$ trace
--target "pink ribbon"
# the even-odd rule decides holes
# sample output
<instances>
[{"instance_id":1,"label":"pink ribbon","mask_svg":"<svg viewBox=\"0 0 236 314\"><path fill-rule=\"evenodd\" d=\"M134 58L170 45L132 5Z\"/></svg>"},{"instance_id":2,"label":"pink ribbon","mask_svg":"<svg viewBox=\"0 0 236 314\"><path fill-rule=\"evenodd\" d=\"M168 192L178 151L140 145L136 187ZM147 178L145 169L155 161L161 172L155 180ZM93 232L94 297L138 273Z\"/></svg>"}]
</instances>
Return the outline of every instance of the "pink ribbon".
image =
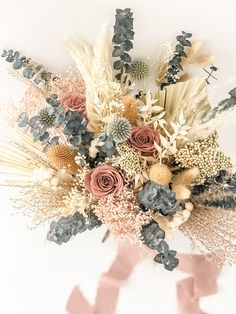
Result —
<instances>
[{"instance_id":1,"label":"pink ribbon","mask_svg":"<svg viewBox=\"0 0 236 314\"><path fill-rule=\"evenodd\" d=\"M101 276L98 287L97 292L95 304L94 306L90 305L81 292L78 287L74 288L67 304L67 311L71 314L115 314L116 305L118 300L119 292L120 288L127 279L140 259L140 248L135 245L130 245L124 242L119 245L117 255L109 270Z\"/></svg>"},{"instance_id":2,"label":"pink ribbon","mask_svg":"<svg viewBox=\"0 0 236 314\"><path fill-rule=\"evenodd\" d=\"M109 270L101 276L98 287L95 304L94 306L90 305L78 287L74 288L69 298L67 305L67 310L69 314L115 314L116 305L118 300L120 288L128 278L136 265L140 259L141 253L141 248L136 246L123 243L119 245L117 255ZM200 297L207 296L217 292L217 279L220 271L208 260L206 255L199 255L177 254L180 261L178 268L180 270L191 275L191 276L178 282L177 285L177 292L178 314L204 314L199 307L199 301Z\"/></svg>"},{"instance_id":3,"label":"pink ribbon","mask_svg":"<svg viewBox=\"0 0 236 314\"><path fill-rule=\"evenodd\" d=\"M201 310L199 306L199 300L201 297L208 296L212 294L217 293L218 289L217 284L217 279L219 275L220 271L215 265L210 262L210 255L199 255L181 254L177 254L180 261L178 268L180 270L191 275L191 276L178 282L177 283L177 290L178 312L180 314L204 314Z\"/></svg>"}]
</instances>

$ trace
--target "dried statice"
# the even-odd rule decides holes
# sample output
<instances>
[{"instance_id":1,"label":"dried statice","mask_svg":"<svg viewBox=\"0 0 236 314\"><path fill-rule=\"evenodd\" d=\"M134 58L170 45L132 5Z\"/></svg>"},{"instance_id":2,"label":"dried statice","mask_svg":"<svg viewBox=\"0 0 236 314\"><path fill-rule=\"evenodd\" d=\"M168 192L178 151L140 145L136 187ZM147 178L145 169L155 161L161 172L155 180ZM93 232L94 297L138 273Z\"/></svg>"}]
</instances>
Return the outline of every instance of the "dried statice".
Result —
<instances>
[{"instance_id":1,"label":"dried statice","mask_svg":"<svg viewBox=\"0 0 236 314\"><path fill-rule=\"evenodd\" d=\"M184 168L190 169L196 167L200 170L200 174L195 182L198 184L203 184L207 177L215 176L219 174L220 170L230 170L232 167L232 163L230 158L225 156L224 153L219 150L219 145L217 142L218 135L214 133L209 136L206 139L187 144L182 148L178 150L175 156L175 160L177 164Z\"/></svg>"},{"instance_id":2,"label":"dried statice","mask_svg":"<svg viewBox=\"0 0 236 314\"><path fill-rule=\"evenodd\" d=\"M150 209L163 215L167 215L174 214L179 210L181 209L181 207L178 201L176 200L175 193L170 190L170 189L163 186L157 184L153 182L149 181L138 194L138 200L146 209Z\"/></svg>"},{"instance_id":3,"label":"dried statice","mask_svg":"<svg viewBox=\"0 0 236 314\"><path fill-rule=\"evenodd\" d=\"M149 214L140 211L139 207L136 203L133 195L122 195L115 197L111 195L106 198L101 198L98 203L95 207L94 212L101 221L106 224L111 233L114 237L128 240L131 242L140 242L142 226L148 223L151 218Z\"/></svg>"}]
</instances>

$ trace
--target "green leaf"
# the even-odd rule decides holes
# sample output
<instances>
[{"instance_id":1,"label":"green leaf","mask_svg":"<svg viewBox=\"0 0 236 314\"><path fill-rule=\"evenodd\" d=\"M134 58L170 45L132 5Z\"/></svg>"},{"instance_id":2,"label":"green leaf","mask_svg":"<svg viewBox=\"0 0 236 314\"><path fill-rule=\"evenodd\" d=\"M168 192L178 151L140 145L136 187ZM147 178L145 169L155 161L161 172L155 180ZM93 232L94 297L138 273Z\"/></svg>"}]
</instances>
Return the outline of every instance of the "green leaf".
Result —
<instances>
[{"instance_id":1,"label":"green leaf","mask_svg":"<svg viewBox=\"0 0 236 314\"><path fill-rule=\"evenodd\" d=\"M50 142L51 145L54 146L58 144L59 142L59 136L56 136L52 138Z\"/></svg>"},{"instance_id":2,"label":"green leaf","mask_svg":"<svg viewBox=\"0 0 236 314\"><path fill-rule=\"evenodd\" d=\"M122 43L121 43L120 47L121 45L121 47L124 51L128 51L132 49L133 48L133 44L130 40L126 40Z\"/></svg>"},{"instance_id":3,"label":"green leaf","mask_svg":"<svg viewBox=\"0 0 236 314\"><path fill-rule=\"evenodd\" d=\"M42 133L44 134L40 136L39 140L43 142L44 141L46 141L49 137L49 132L45 131L47 132Z\"/></svg>"},{"instance_id":4,"label":"green leaf","mask_svg":"<svg viewBox=\"0 0 236 314\"><path fill-rule=\"evenodd\" d=\"M82 143L82 139L81 136L74 136L76 137L72 137L70 140L70 142L73 146L77 146L81 144Z\"/></svg>"},{"instance_id":5,"label":"green leaf","mask_svg":"<svg viewBox=\"0 0 236 314\"><path fill-rule=\"evenodd\" d=\"M119 57L124 53L123 49L119 48L121 47L115 46L113 51L112 54L113 57Z\"/></svg>"},{"instance_id":6,"label":"green leaf","mask_svg":"<svg viewBox=\"0 0 236 314\"><path fill-rule=\"evenodd\" d=\"M123 53L121 56L121 60L125 62L131 62L132 61L130 55L126 53Z\"/></svg>"},{"instance_id":7,"label":"green leaf","mask_svg":"<svg viewBox=\"0 0 236 314\"><path fill-rule=\"evenodd\" d=\"M28 117L26 113L24 112L23 112L19 115L18 119L18 123L19 127L26 127L26 126L28 123Z\"/></svg>"},{"instance_id":8,"label":"green leaf","mask_svg":"<svg viewBox=\"0 0 236 314\"><path fill-rule=\"evenodd\" d=\"M120 60L116 60L113 65L113 66L115 70L119 70L123 68L124 63Z\"/></svg>"}]
</instances>

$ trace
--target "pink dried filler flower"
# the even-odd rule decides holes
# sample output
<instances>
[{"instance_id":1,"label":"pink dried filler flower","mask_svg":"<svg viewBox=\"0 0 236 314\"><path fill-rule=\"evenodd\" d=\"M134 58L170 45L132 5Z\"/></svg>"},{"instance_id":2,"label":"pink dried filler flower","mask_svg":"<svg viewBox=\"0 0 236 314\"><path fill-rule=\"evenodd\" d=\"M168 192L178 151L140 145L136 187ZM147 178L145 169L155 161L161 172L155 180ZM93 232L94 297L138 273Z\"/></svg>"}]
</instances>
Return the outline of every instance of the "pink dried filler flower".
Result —
<instances>
[{"instance_id":1,"label":"pink dried filler flower","mask_svg":"<svg viewBox=\"0 0 236 314\"><path fill-rule=\"evenodd\" d=\"M106 198L100 198L99 202L94 211L94 212L101 221L106 224L109 230L114 237L121 239L128 240L134 243L139 242L141 238L141 234L142 226L148 224L150 220L150 215L141 211L138 206L133 199L128 198L122 194L116 197L111 195Z\"/></svg>"}]
</instances>

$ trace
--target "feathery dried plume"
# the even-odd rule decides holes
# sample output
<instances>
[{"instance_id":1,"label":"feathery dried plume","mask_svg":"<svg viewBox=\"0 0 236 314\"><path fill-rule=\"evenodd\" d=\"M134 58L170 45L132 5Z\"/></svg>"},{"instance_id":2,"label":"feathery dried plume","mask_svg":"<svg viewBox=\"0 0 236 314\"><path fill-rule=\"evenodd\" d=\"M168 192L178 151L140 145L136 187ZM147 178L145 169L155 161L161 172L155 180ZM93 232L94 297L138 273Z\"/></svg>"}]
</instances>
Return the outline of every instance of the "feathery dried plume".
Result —
<instances>
[{"instance_id":1,"label":"feathery dried plume","mask_svg":"<svg viewBox=\"0 0 236 314\"><path fill-rule=\"evenodd\" d=\"M236 106L234 106L234 107L228 110L224 111L218 113L214 118L207 121L201 120L198 124L194 124L194 125L191 129L188 134L188 137L192 142L197 141L208 136L216 130L217 128L222 127L227 124L227 126L236 122Z\"/></svg>"},{"instance_id":2,"label":"feathery dried plume","mask_svg":"<svg viewBox=\"0 0 236 314\"><path fill-rule=\"evenodd\" d=\"M160 45L160 55L157 61L156 80L156 84L159 86L164 82L166 77L168 68L169 66L169 62L172 58L174 55L174 48L171 42L167 41Z\"/></svg>"},{"instance_id":3,"label":"feathery dried plume","mask_svg":"<svg viewBox=\"0 0 236 314\"><path fill-rule=\"evenodd\" d=\"M202 66L207 65L213 62L214 58L215 57L211 54L204 54L200 53L200 50L203 44L203 40L195 40L197 41L193 41L191 46L190 47L186 47L186 50L187 58L182 59L181 65L184 67L185 67L190 64L193 64L198 66Z\"/></svg>"},{"instance_id":4,"label":"feathery dried plume","mask_svg":"<svg viewBox=\"0 0 236 314\"><path fill-rule=\"evenodd\" d=\"M66 46L76 63L76 65L83 77L86 89L87 108L90 130L100 132L102 125L102 121L104 106L108 104L111 101L121 100L127 91L123 91L123 87L118 83L115 80L111 65L112 63L112 50L111 37L107 26L102 29L98 38L94 46L93 46L81 37L77 36L66 41Z\"/></svg>"},{"instance_id":5,"label":"feathery dried plume","mask_svg":"<svg viewBox=\"0 0 236 314\"><path fill-rule=\"evenodd\" d=\"M64 211L65 205L63 201L64 197L67 196L71 186L67 184L59 186L56 190L53 188L48 187L44 187L38 184L23 186L20 188L19 195L13 198L14 207L19 210L23 214L32 218L32 226L35 227L42 223L55 219L60 217Z\"/></svg>"}]
</instances>

